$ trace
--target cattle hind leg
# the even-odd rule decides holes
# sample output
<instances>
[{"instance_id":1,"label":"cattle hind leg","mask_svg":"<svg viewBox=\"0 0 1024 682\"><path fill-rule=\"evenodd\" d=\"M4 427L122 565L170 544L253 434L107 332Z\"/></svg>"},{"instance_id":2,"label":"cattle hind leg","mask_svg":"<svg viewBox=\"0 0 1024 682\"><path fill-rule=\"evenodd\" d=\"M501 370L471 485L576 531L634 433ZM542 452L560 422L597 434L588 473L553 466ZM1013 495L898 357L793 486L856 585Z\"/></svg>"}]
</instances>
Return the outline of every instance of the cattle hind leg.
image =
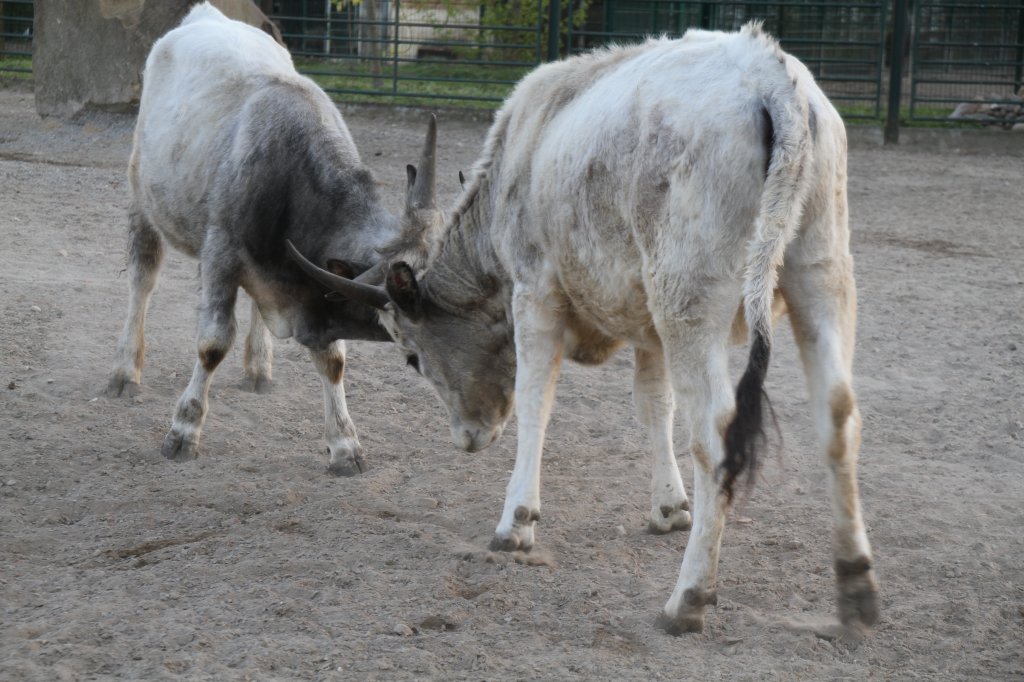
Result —
<instances>
[{"instance_id":1,"label":"cattle hind leg","mask_svg":"<svg viewBox=\"0 0 1024 682\"><path fill-rule=\"evenodd\" d=\"M144 327L149 302L156 283L164 252L164 246L160 236L139 211L135 210L130 214L127 253L127 264L129 283L129 303L127 317L117 345L115 363L106 390L107 397L135 396L139 389L144 359Z\"/></svg>"},{"instance_id":2,"label":"cattle hind leg","mask_svg":"<svg viewBox=\"0 0 1024 682\"><path fill-rule=\"evenodd\" d=\"M651 310L655 313L655 325L664 349L675 395L688 418L694 475L692 525L675 586L657 621L657 626L673 635L703 630L706 606L717 604L717 574L720 550L728 503L721 493L717 473L724 456L723 434L735 411L735 402L728 371L727 341L739 294L739 283L732 280L716 281L707 274L694 271L683 273L670 271L666 267L661 280L653 281ZM681 302L673 300L679 290L693 293Z\"/></svg>"},{"instance_id":3,"label":"cattle hind leg","mask_svg":"<svg viewBox=\"0 0 1024 682\"><path fill-rule=\"evenodd\" d=\"M352 476L366 471L368 467L357 436L355 427L348 413L343 382L346 357L346 349L344 341L332 342L325 350L310 350L311 358L323 384L325 415L325 439L327 443L327 453L329 458L328 471L337 476Z\"/></svg>"},{"instance_id":4,"label":"cattle hind leg","mask_svg":"<svg viewBox=\"0 0 1024 682\"><path fill-rule=\"evenodd\" d=\"M718 341L709 344L707 340L715 335L675 336L671 353L673 383L689 417L690 431L690 445L694 471L694 489L693 522L676 585L658 620L658 626L671 634L702 631L706 606L717 604L717 571L727 505L725 498L720 492L716 473L724 455L722 431L734 413L734 401L728 374L724 327Z\"/></svg>"},{"instance_id":5,"label":"cattle hind leg","mask_svg":"<svg viewBox=\"0 0 1024 682\"><path fill-rule=\"evenodd\" d=\"M249 332L246 338L243 364L248 388L256 393L263 394L271 392L272 382L273 342L270 332L263 319L256 302L252 300Z\"/></svg>"},{"instance_id":6,"label":"cattle hind leg","mask_svg":"<svg viewBox=\"0 0 1024 682\"><path fill-rule=\"evenodd\" d=\"M692 524L690 506L674 453L672 440L674 408L674 401L663 352L660 348L655 351L637 348L635 352L634 401L638 421L642 424L647 432L653 454L651 489L651 509L648 524L648 531L655 534L667 533L675 530L689 530Z\"/></svg>"},{"instance_id":7,"label":"cattle hind leg","mask_svg":"<svg viewBox=\"0 0 1024 682\"><path fill-rule=\"evenodd\" d=\"M791 313L792 325L806 373L812 412L817 433L828 467L831 485L834 523L833 548L838 594L838 611L841 622L848 626L871 626L878 619L878 588L873 569L871 552L861 512L856 472L861 422L851 381L856 301L856 293L850 258L833 258L810 265L787 262L782 272L782 291Z\"/></svg>"}]
</instances>

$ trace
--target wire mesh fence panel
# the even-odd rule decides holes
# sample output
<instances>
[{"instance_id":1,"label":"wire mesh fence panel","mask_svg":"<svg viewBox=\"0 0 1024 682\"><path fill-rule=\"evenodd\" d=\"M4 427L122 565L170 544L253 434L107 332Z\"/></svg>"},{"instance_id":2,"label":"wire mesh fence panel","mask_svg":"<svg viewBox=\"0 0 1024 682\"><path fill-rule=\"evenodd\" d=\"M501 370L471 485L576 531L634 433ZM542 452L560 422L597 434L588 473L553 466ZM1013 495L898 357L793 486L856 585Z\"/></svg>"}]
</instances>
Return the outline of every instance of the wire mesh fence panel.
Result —
<instances>
[{"instance_id":1,"label":"wire mesh fence panel","mask_svg":"<svg viewBox=\"0 0 1024 682\"><path fill-rule=\"evenodd\" d=\"M917 0L914 5L909 114L911 120L957 120L1008 126L1024 121L1024 0L987 0L983 3L945 0Z\"/></svg>"},{"instance_id":2,"label":"wire mesh fence panel","mask_svg":"<svg viewBox=\"0 0 1024 682\"><path fill-rule=\"evenodd\" d=\"M501 102L518 79L542 60L546 22L539 0L524 0L513 5L500 0L370 0L344 4L325 0L280 0L275 4L280 13L271 16L277 23L300 71L314 79L329 93L350 102L389 101L401 104L441 104L492 107Z\"/></svg>"},{"instance_id":3,"label":"wire mesh fence panel","mask_svg":"<svg viewBox=\"0 0 1024 682\"><path fill-rule=\"evenodd\" d=\"M32 0L0 0L0 76L12 78L29 78L31 74L31 64L33 9Z\"/></svg>"},{"instance_id":4,"label":"wire mesh fence panel","mask_svg":"<svg viewBox=\"0 0 1024 682\"><path fill-rule=\"evenodd\" d=\"M567 50L577 52L610 42L637 42L651 35L679 36L689 28L735 30L750 20L761 20L768 31L779 38L784 48L805 63L847 118L879 117L881 110L886 32L887 0L836 1L832 0L790 0L783 2L743 1L615 0L572 0L572 12L587 7L585 23L572 28Z\"/></svg>"}]
</instances>

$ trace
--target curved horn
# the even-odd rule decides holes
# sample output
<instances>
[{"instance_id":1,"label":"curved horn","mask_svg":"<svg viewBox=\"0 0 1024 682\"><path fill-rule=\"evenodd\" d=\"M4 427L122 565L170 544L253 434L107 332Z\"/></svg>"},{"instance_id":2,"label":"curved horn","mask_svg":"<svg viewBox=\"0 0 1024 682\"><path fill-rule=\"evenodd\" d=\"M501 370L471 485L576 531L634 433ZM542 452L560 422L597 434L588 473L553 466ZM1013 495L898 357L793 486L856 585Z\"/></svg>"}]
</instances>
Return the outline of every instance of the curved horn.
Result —
<instances>
[{"instance_id":1,"label":"curved horn","mask_svg":"<svg viewBox=\"0 0 1024 682\"><path fill-rule=\"evenodd\" d=\"M410 174L410 179L414 182L409 192L408 201L409 208L418 209L429 209L436 208L436 168L437 124L435 115L431 114L426 137L417 172Z\"/></svg>"},{"instance_id":2,"label":"curved horn","mask_svg":"<svg viewBox=\"0 0 1024 682\"><path fill-rule=\"evenodd\" d=\"M286 246L290 256L309 276L350 300L366 304L381 310L390 300L388 295L382 287L365 284L341 277L320 268L309 261L299 252L289 240L285 240Z\"/></svg>"}]
</instances>

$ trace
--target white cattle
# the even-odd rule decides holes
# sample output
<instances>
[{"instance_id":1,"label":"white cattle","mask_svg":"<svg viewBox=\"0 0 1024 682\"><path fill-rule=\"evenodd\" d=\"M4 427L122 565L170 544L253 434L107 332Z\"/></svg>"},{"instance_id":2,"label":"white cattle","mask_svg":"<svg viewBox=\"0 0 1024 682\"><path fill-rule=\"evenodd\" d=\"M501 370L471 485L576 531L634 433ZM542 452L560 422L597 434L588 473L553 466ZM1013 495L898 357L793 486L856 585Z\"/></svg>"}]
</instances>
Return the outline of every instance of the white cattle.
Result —
<instances>
[{"instance_id":1,"label":"white cattle","mask_svg":"<svg viewBox=\"0 0 1024 682\"><path fill-rule=\"evenodd\" d=\"M147 308L163 255L163 240L200 261L201 287L198 326L198 359L161 449L165 457L180 460L195 458L208 404L207 395L213 372L229 350L235 334L234 307L239 286L252 296L251 328L245 343L245 368L254 389L261 392L270 387L272 359L271 332L280 339L293 336L308 348L323 385L329 469L333 474L358 474L366 465L344 396L345 338L389 340L371 308L345 301L325 300L323 288L309 281L285 255L285 239L324 255L323 262L339 272L371 279L382 271L369 267L381 259L424 250L425 230L440 222L434 191L434 132L429 132L419 178L411 166L407 209L401 222L387 212L337 108L317 85L297 73L287 51L264 32L228 18L205 2L192 9L180 26L157 41L148 57L129 170L131 197L128 254L130 303L107 393L111 397L137 392L143 363L143 330ZM332 259L343 253L348 263Z\"/></svg>"},{"instance_id":2,"label":"white cattle","mask_svg":"<svg viewBox=\"0 0 1024 682\"><path fill-rule=\"evenodd\" d=\"M777 290L788 308L808 380L815 421L832 480L835 564L842 622L868 626L877 619L877 588L860 508L855 469L861 427L851 377L856 298L847 222L845 127L805 67L753 23L736 33L690 31L680 40L656 39L632 47L615 47L540 67L520 83L499 112L466 190L428 262L392 263L382 289L357 291L306 262L305 268L337 291L381 308L381 321L417 369L435 386L450 411L454 442L469 450L485 447L498 436L515 403L518 414L518 450L493 548L530 550L539 513L541 452L561 358L600 363L623 341L635 347L635 407L653 446L651 527L658 531L689 525L689 505L670 441L675 396L688 416L695 479L693 525L676 585L659 621L672 634L702 629L706 605L715 603L719 547L738 476L754 472L762 427L762 392L772 344L772 305ZM727 345L738 307L750 329L749 364L734 395L727 369Z\"/></svg>"}]
</instances>

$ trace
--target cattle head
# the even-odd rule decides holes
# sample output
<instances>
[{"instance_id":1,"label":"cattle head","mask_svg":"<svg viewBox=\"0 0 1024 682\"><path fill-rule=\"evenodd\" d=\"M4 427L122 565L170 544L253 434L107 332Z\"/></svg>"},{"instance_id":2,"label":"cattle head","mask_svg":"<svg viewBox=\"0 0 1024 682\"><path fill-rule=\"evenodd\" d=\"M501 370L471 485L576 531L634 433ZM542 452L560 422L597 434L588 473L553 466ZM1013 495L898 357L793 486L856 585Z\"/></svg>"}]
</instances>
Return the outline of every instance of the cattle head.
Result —
<instances>
[{"instance_id":1,"label":"cattle head","mask_svg":"<svg viewBox=\"0 0 1024 682\"><path fill-rule=\"evenodd\" d=\"M341 234L343 247L333 244L318 253L322 267L330 273L361 284L382 285L388 263L398 260L426 261L431 246L443 226L444 216L437 208L436 191L436 119L432 115L418 166L407 165L407 185L404 209L398 222L380 206L373 190L367 191L377 212L369 211L371 217L357 231ZM319 289L305 300L303 322L295 331L296 338L309 347L320 348L338 338L383 341L392 340L381 326L376 311L361 304L358 300L332 292L323 297ZM339 253L339 248L353 248L358 257L349 259L346 253ZM372 176L365 172L365 181L373 186ZM302 297L307 292L299 291L294 297ZM281 335L287 335L287 327L282 327ZM387 241L380 246L382 236Z\"/></svg>"},{"instance_id":2,"label":"cattle head","mask_svg":"<svg viewBox=\"0 0 1024 682\"><path fill-rule=\"evenodd\" d=\"M511 414L514 398L516 359L512 327L501 304L497 283L485 283L480 288L463 280L446 289L443 297L431 295L430 277L421 285L410 266L404 262L394 263L386 270L384 287L335 275L312 264L288 242L289 253L306 272L340 296L377 308L380 322L404 355L407 362L434 386L450 413L452 438L456 445L470 452L481 450L498 438Z\"/></svg>"},{"instance_id":3,"label":"cattle head","mask_svg":"<svg viewBox=\"0 0 1024 682\"><path fill-rule=\"evenodd\" d=\"M514 398L516 359L512 328L494 282L473 282L469 279L429 286L441 273L429 273L421 287L410 265L400 261L389 268L384 287L388 301L379 314L381 323L404 355L407 362L432 384L450 412L452 439L457 446L471 452L485 448L498 438L511 414ZM445 295L431 294L435 290Z\"/></svg>"},{"instance_id":4,"label":"cattle head","mask_svg":"<svg viewBox=\"0 0 1024 682\"><path fill-rule=\"evenodd\" d=\"M396 229L391 226L384 228L379 223L386 222L395 223L390 214L379 220L376 226L372 225L362 228L370 240L377 241L381 233L386 235L387 242L370 249L377 255L368 259L364 257L362 262L328 257L326 261L326 268L336 275L372 284L383 284L386 264L401 260L419 262L427 260L430 249L444 225L444 214L437 208L436 189L436 142L437 134L436 119L432 114L418 166L407 164L407 186L404 208ZM347 254L332 254L339 257Z\"/></svg>"}]
</instances>

